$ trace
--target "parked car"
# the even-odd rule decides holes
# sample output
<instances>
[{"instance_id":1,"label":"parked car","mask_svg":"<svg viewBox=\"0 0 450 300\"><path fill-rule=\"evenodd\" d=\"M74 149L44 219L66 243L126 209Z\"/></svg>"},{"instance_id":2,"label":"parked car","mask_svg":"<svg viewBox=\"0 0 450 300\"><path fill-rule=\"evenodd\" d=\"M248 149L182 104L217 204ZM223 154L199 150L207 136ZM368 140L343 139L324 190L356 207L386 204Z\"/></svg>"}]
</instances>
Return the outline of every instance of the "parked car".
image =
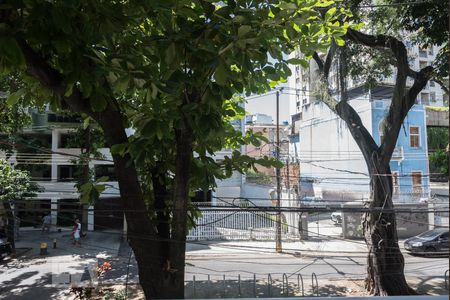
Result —
<instances>
[{"instance_id":1,"label":"parked car","mask_svg":"<svg viewBox=\"0 0 450 300\"><path fill-rule=\"evenodd\" d=\"M335 223L333 224L338 225L342 224L342 213L340 212L333 212L331 215L331 220Z\"/></svg>"},{"instance_id":2,"label":"parked car","mask_svg":"<svg viewBox=\"0 0 450 300\"><path fill-rule=\"evenodd\" d=\"M449 253L449 228L437 228L432 230L424 232L418 235L405 240L404 245L405 249L411 253L426 254L430 254Z\"/></svg>"},{"instance_id":3,"label":"parked car","mask_svg":"<svg viewBox=\"0 0 450 300\"><path fill-rule=\"evenodd\" d=\"M325 201L321 198L323 197L313 196L305 196L307 197L303 197L301 200L302 205L313 207L324 207L328 205L328 202Z\"/></svg>"},{"instance_id":4,"label":"parked car","mask_svg":"<svg viewBox=\"0 0 450 300\"><path fill-rule=\"evenodd\" d=\"M6 242L6 240L2 239L0 239L0 261L4 259L4 258L12 253L12 251L10 243Z\"/></svg>"}]
</instances>

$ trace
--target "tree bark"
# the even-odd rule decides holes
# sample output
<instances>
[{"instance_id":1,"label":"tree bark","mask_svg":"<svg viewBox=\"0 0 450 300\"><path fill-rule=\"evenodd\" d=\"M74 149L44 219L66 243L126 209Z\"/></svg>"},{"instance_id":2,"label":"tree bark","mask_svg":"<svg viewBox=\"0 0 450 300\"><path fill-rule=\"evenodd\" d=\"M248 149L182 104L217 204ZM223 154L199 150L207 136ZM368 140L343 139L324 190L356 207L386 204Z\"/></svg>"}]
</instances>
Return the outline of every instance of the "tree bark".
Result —
<instances>
[{"instance_id":1,"label":"tree bark","mask_svg":"<svg viewBox=\"0 0 450 300\"><path fill-rule=\"evenodd\" d=\"M174 182L173 211L172 233L171 256L171 263L170 268L174 268L174 286L177 291L176 298L184 299L184 280L187 225L187 205L189 193L189 181L190 167L192 160L192 145L193 139L192 132L184 124L183 128L176 130L176 165Z\"/></svg>"},{"instance_id":2,"label":"tree bark","mask_svg":"<svg viewBox=\"0 0 450 300\"><path fill-rule=\"evenodd\" d=\"M415 291L408 286L404 274L404 259L398 245L398 241L396 220L392 198L392 179L389 165L380 164L375 158L372 163L370 182L371 195L370 196L369 209L374 210L365 214L363 220L364 237L369 251L367 261L367 269L366 288L371 294L380 296L395 295L418 295Z\"/></svg>"},{"instance_id":3,"label":"tree bark","mask_svg":"<svg viewBox=\"0 0 450 300\"><path fill-rule=\"evenodd\" d=\"M14 233L15 219L13 211L11 205L9 201L3 201L3 205L6 213L7 224L6 225L6 234L7 242L9 242L10 243L12 252L14 253L16 252L15 245L15 237Z\"/></svg>"}]
</instances>

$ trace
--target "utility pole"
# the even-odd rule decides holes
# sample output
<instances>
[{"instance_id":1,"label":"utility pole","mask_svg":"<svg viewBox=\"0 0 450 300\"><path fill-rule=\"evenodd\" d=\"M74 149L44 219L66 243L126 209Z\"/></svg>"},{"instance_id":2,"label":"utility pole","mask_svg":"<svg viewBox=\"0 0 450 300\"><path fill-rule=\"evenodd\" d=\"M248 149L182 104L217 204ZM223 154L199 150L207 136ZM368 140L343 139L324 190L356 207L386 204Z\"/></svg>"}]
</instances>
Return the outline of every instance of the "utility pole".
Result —
<instances>
[{"instance_id":1,"label":"utility pole","mask_svg":"<svg viewBox=\"0 0 450 300\"><path fill-rule=\"evenodd\" d=\"M276 169L277 197L276 205L277 207L276 222L276 252L282 252L281 231L281 205L280 200L281 192L280 169L278 166ZM280 156L280 147L279 124L279 92L277 89L276 96L276 158L279 162Z\"/></svg>"}]
</instances>

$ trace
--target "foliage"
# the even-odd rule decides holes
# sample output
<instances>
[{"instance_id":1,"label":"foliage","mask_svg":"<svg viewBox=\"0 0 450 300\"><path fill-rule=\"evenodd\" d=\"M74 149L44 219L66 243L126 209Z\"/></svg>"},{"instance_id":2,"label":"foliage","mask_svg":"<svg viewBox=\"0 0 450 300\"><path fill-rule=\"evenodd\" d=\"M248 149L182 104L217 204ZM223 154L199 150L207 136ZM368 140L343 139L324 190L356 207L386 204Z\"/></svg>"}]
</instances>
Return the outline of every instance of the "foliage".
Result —
<instances>
[{"instance_id":1,"label":"foliage","mask_svg":"<svg viewBox=\"0 0 450 300\"><path fill-rule=\"evenodd\" d=\"M352 21L365 23L365 29L367 33L388 35L403 40L410 47L418 46L425 49L431 45L441 47L432 65L435 69L434 78L444 82L448 74L448 32L449 28L448 21L448 2L429 0L418 3L414 0L382 0L374 2L370 0L344 0L344 6L349 8L353 14ZM372 88L394 73L390 66L395 63L395 59L391 52L383 49L376 49L365 47L347 41L346 47L339 51L346 51L348 73L352 79L364 84L366 88ZM413 61L415 57L408 58Z\"/></svg>"},{"instance_id":2,"label":"foliage","mask_svg":"<svg viewBox=\"0 0 450 300\"><path fill-rule=\"evenodd\" d=\"M246 174L246 180L251 183L266 184L264 185L272 184L272 179L270 176L260 172L250 171Z\"/></svg>"},{"instance_id":3,"label":"foliage","mask_svg":"<svg viewBox=\"0 0 450 300\"><path fill-rule=\"evenodd\" d=\"M403 28L410 32L414 32L416 36L415 40L420 46L425 47L432 45L442 46L435 63L435 67L437 71L438 77L443 78L448 77L448 73L449 67L448 63L449 49L448 39L449 33L449 6L447 1L438 1L430 0L417 2L413 0L406 1L402 0L388 0L387 3L397 4L402 3L397 8L395 18L399 20ZM404 5L405 2L411 5Z\"/></svg>"},{"instance_id":4,"label":"foliage","mask_svg":"<svg viewBox=\"0 0 450 300\"><path fill-rule=\"evenodd\" d=\"M5 201L12 201L26 197L30 197L33 196L35 191L37 191L38 186L30 180L29 174L27 172L15 169L9 164L6 160L0 159L0 202Z\"/></svg>"},{"instance_id":5,"label":"foliage","mask_svg":"<svg viewBox=\"0 0 450 300\"><path fill-rule=\"evenodd\" d=\"M427 127L427 135L428 149L429 151L444 150L448 147L449 137L449 135L448 128L442 127Z\"/></svg>"},{"instance_id":6,"label":"foliage","mask_svg":"<svg viewBox=\"0 0 450 300\"><path fill-rule=\"evenodd\" d=\"M434 151L429 155L430 169L430 173L434 173L436 170L439 174L431 176L434 178L443 179L444 181L448 179L449 173L449 156L448 147L447 150L442 150L442 149Z\"/></svg>"},{"instance_id":7,"label":"foliage","mask_svg":"<svg viewBox=\"0 0 450 300\"><path fill-rule=\"evenodd\" d=\"M28 126L31 122L31 118L23 106L18 103L18 105L11 106L8 102L9 95L17 90L21 85L20 79L16 76L18 75L14 73L8 76L0 76L0 134L1 132L0 150L6 151L8 155L12 154L13 144L17 137L17 133L21 132L23 128Z\"/></svg>"},{"instance_id":8,"label":"foliage","mask_svg":"<svg viewBox=\"0 0 450 300\"><path fill-rule=\"evenodd\" d=\"M448 140L449 142L448 128L434 127L428 127L427 130L427 137L429 156L429 166L432 180L448 180L449 168Z\"/></svg>"}]
</instances>

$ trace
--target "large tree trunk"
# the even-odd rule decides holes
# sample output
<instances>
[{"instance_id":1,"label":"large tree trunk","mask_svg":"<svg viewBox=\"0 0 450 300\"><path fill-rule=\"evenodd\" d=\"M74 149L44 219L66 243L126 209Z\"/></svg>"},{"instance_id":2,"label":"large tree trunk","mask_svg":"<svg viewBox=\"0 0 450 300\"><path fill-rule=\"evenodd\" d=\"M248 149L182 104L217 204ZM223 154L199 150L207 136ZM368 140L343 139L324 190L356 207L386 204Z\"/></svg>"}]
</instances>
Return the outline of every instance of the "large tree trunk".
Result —
<instances>
[{"instance_id":1,"label":"large tree trunk","mask_svg":"<svg viewBox=\"0 0 450 300\"><path fill-rule=\"evenodd\" d=\"M3 204L6 214L6 220L7 218L6 227L6 234L7 242L9 242L11 246L12 252L15 253L15 234L14 236L15 219L14 215L10 202L8 201L4 201Z\"/></svg>"},{"instance_id":2,"label":"large tree trunk","mask_svg":"<svg viewBox=\"0 0 450 300\"><path fill-rule=\"evenodd\" d=\"M408 286L404 274L404 259L398 245L398 240L395 214L392 199L392 181L391 172L389 166L377 165L378 163L374 159L370 182L371 194L369 209L374 211L365 213L363 223L364 236L369 250L367 262L367 271L366 288L371 294L383 296L392 295L413 295L418 294Z\"/></svg>"},{"instance_id":3,"label":"large tree trunk","mask_svg":"<svg viewBox=\"0 0 450 300\"><path fill-rule=\"evenodd\" d=\"M177 148L176 157L176 164L174 184L173 209L172 238L171 251L171 267L175 277L174 279L173 286L176 291L175 297L183 300L184 296L185 257L186 247L187 223L187 205L189 193L189 181L190 167L192 159L192 133L186 127L176 131L176 144Z\"/></svg>"},{"instance_id":4,"label":"large tree trunk","mask_svg":"<svg viewBox=\"0 0 450 300\"><path fill-rule=\"evenodd\" d=\"M118 179L123 206L128 226L128 238L138 264L139 272L139 280L147 299L164 299L177 298L184 293L184 275L181 287L178 283L179 276L170 265L169 254L167 251L167 245L168 239L163 232L158 233L158 227L156 223L150 220L150 213L144 201L142 192L135 166L131 162L131 158L128 154L123 156L115 154L113 156L115 168ZM124 129L122 125L120 113L116 111L103 113L101 118L97 120L104 130L106 141L110 146L118 144L122 144L128 141ZM184 248L180 245L176 245L173 249L182 253L184 259ZM183 262L183 272L184 270L184 260Z\"/></svg>"}]
</instances>

